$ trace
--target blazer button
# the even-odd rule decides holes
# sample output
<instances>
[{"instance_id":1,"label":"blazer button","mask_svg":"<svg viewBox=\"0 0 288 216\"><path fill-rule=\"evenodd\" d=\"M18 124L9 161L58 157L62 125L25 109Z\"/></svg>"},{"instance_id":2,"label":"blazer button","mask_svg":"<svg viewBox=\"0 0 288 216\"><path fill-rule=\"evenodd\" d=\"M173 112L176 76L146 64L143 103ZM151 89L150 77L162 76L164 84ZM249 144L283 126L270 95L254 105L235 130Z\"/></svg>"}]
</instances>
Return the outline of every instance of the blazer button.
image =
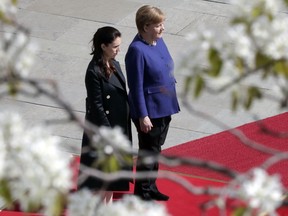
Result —
<instances>
[{"instance_id":1,"label":"blazer button","mask_svg":"<svg viewBox=\"0 0 288 216\"><path fill-rule=\"evenodd\" d=\"M110 99L110 95L108 95L107 94L106 99Z\"/></svg>"},{"instance_id":2,"label":"blazer button","mask_svg":"<svg viewBox=\"0 0 288 216\"><path fill-rule=\"evenodd\" d=\"M108 114L110 113L109 110L106 110L105 113Z\"/></svg>"}]
</instances>

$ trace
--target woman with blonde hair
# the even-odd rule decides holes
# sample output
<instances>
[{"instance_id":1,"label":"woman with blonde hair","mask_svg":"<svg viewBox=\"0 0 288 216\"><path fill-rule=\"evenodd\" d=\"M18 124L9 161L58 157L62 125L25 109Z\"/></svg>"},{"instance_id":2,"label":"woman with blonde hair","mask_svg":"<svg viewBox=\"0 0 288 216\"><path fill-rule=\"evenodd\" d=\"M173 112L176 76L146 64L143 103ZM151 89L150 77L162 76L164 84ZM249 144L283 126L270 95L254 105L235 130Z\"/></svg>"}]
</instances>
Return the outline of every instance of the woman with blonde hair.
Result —
<instances>
[{"instance_id":1,"label":"woman with blonde hair","mask_svg":"<svg viewBox=\"0 0 288 216\"><path fill-rule=\"evenodd\" d=\"M138 132L139 150L137 162L136 172L153 172L157 174L159 165L158 161L154 161L148 164L143 162L146 156L155 156L155 159L161 152L161 147L164 143L167 135L170 121L172 115L180 111L176 93L175 85L176 81L173 74L174 64L172 58L162 37L164 29L164 23L165 17L162 11L156 7L148 5L144 5L136 12L136 24L138 32L131 43L125 57L125 62L129 92L128 96L131 116ZM145 200L160 200L167 201L169 197L159 191L156 185L156 178L148 178L146 179L135 179L135 185L134 194Z\"/></svg>"}]
</instances>

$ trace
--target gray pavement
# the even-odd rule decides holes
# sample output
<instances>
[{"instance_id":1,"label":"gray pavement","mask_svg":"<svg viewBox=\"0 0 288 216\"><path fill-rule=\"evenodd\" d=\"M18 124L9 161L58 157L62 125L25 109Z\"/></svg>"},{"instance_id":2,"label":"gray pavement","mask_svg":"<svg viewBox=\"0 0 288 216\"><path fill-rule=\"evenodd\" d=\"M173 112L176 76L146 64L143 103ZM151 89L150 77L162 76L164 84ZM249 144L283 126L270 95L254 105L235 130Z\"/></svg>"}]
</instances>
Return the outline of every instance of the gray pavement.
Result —
<instances>
[{"instance_id":1,"label":"gray pavement","mask_svg":"<svg viewBox=\"0 0 288 216\"><path fill-rule=\"evenodd\" d=\"M187 44L184 38L186 34L204 25L216 26L220 29L227 24L227 19L232 8L227 0L210 1L206 0L97 0L86 0L82 1L76 0L19 0L18 22L31 29L31 37L39 46L40 50L36 57L36 62L31 72L31 77L55 80L59 86L59 94L72 106L74 111L80 118L84 119L84 102L86 95L84 83L84 77L87 65L90 60L90 41L97 28L107 25L111 25L119 29L123 33L121 51L117 58L125 72L124 58L128 45L136 34L135 17L136 9L145 4L151 4L159 7L166 13L165 31L164 38L176 64L181 56L181 52L194 44ZM265 118L281 112L276 105L264 100L256 104L248 113L242 109L235 113L230 111L229 95L225 92L220 95L205 95L197 101L191 101L195 109L200 110L223 122L229 127L235 127L253 121L254 114L261 118ZM173 117L165 148L173 146L210 135L228 128L218 127L210 121L190 112L181 105L181 112ZM0 101L0 109L12 109L21 112L30 125L49 119L62 119L66 117L61 107L45 97L29 98L22 95L15 98L6 97ZM60 137L63 141L63 150L79 155L82 132L80 128L72 124L57 124L52 126L53 134ZM175 75L178 82L177 88L179 95L182 90L184 77L176 70ZM272 84L265 83L262 87L270 92ZM134 140L133 145L137 148L137 136L133 127ZM252 81L258 82L258 79L254 77Z\"/></svg>"}]
</instances>

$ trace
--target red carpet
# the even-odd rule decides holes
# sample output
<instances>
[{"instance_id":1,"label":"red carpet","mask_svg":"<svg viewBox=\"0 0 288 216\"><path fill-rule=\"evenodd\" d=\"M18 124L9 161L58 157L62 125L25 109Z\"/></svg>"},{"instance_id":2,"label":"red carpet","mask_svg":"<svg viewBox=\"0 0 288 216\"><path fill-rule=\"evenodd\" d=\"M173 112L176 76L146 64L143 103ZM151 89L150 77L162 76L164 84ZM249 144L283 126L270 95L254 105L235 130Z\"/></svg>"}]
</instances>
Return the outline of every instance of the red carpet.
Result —
<instances>
[{"instance_id":1,"label":"red carpet","mask_svg":"<svg viewBox=\"0 0 288 216\"><path fill-rule=\"evenodd\" d=\"M264 162L270 156L254 150L242 144L241 141L228 131L224 131L219 133L206 137L189 142L164 150L162 154L166 155L186 157L213 161L226 166L232 169L240 172L244 172ZM159 180L159 185L163 192L170 195L170 199L167 203L167 207L173 216L185 216L187 215L200 216L200 204L208 200L209 196L199 196L190 194L178 185L168 180ZM229 178L220 174L207 169L187 166L169 167L161 165L161 170L165 170L190 176L188 180L194 184L201 186L218 186L225 185L224 182L229 180ZM284 138L278 138L265 134L261 130L258 123L254 122L236 128L240 130L249 138L268 147L272 147L283 152L288 152L288 137ZM280 132L288 132L288 112L262 120L261 123L270 130ZM282 161L267 170L271 173L276 173L281 175L282 182L287 189L288 183L288 178L287 173L288 161ZM278 214L282 216L288 216L288 207L279 209ZM215 208L207 213L207 216L218 216L219 214ZM223 181L222 185L219 181ZM204 180L204 178L209 180Z\"/></svg>"},{"instance_id":2,"label":"red carpet","mask_svg":"<svg viewBox=\"0 0 288 216\"><path fill-rule=\"evenodd\" d=\"M176 156L195 158L206 160L211 160L240 172L244 172L260 164L267 159L269 155L254 150L245 146L234 136L227 131L225 131L213 135L189 142L164 150L162 154ZM170 195L169 201L163 202L167 207L172 216L200 216L200 205L204 202L214 198L207 196L200 196L192 194L176 183L166 179L158 179L158 186L163 193ZM172 168L162 165L160 167L161 171L166 171L176 173L190 182L194 185L206 187L212 186L219 187L223 186L228 179L227 177L209 170L201 168L182 166ZM257 124L254 122L243 125L237 128L243 132L246 136L255 141L284 152L288 151L288 138L281 139L266 135L262 132ZM288 131L288 112L276 116L265 119L260 122L273 131L281 132ZM281 175L283 184L287 187L288 183L287 169L288 165L288 161L282 161L269 169L269 173L277 173ZM0 216L24 216L24 214L16 212L1 211ZM207 212L206 216L219 216L217 209L212 209ZM277 212L282 216L288 216L288 208L282 208ZM27 214L25 216L40 216L37 214ZM132 184L130 193L134 189ZM229 209L227 211L229 216Z\"/></svg>"},{"instance_id":3,"label":"red carpet","mask_svg":"<svg viewBox=\"0 0 288 216\"><path fill-rule=\"evenodd\" d=\"M234 170L241 172L245 172L253 167L257 166L264 162L270 155L265 154L246 146L236 137L228 131L224 131L219 133L206 137L192 141L167 149L163 151L163 155L175 155L183 157L190 157L200 159L213 161L226 166ZM265 146L274 148L283 152L288 152L288 137L284 138L276 138L275 136L267 135L262 131L257 123L253 122L235 128L241 131L250 139L262 144ZM168 170L175 172L179 172L191 175L220 180L228 180L228 177L207 170L193 167L187 167L183 166L170 168L165 166L161 166L161 169ZM288 133L288 112L262 120L261 123L271 130L279 132L284 132ZM283 183L287 188L288 184L288 177L287 173L288 161L280 161L282 162L275 165L269 169L269 173L277 173L281 175Z\"/></svg>"},{"instance_id":4,"label":"red carpet","mask_svg":"<svg viewBox=\"0 0 288 216\"><path fill-rule=\"evenodd\" d=\"M160 191L170 196L170 199L166 202L161 203L165 204L169 212L173 216L200 216L201 212L200 208L201 204L214 198L210 196L200 195L202 196L192 194L184 188L177 183L164 179L158 179L157 184L160 190ZM224 183L203 179L190 177L183 175L179 175L188 181L195 186L207 186L220 187L224 185ZM218 215L217 209L213 208L207 212L207 216L209 215L214 216Z\"/></svg>"},{"instance_id":5,"label":"red carpet","mask_svg":"<svg viewBox=\"0 0 288 216\"><path fill-rule=\"evenodd\" d=\"M205 203L205 202L213 200L213 196L203 195L194 195L187 191L182 187L178 184L168 180L160 179L158 181L158 185L161 191L162 192L170 195L170 199L166 202L161 203L165 204L171 216L202 216L203 210L201 213L201 204ZM218 182L211 180L200 179L188 177L185 178L192 184L196 186L209 187L220 187L225 185L224 183ZM205 216L220 216L219 210L214 207L207 210ZM277 210L278 216L288 216L288 207L286 206ZM233 209L226 209L227 216L232 216Z\"/></svg>"}]
</instances>

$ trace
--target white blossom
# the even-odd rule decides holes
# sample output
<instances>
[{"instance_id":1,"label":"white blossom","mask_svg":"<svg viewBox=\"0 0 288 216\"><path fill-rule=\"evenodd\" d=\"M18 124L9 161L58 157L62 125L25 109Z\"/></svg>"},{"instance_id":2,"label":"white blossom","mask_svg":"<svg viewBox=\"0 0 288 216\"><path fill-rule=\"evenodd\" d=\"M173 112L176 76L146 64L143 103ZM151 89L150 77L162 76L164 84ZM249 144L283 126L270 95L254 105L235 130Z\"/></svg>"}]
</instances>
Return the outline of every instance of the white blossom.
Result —
<instances>
[{"instance_id":1,"label":"white blossom","mask_svg":"<svg viewBox=\"0 0 288 216\"><path fill-rule=\"evenodd\" d=\"M101 126L97 132L97 133L93 135L91 145L92 147L89 153L95 157L95 166L99 167L103 170L115 171L119 169L122 165L127 165L132 163L131 148L131 142L124 134L121 128L118 126L111 128L112 127ZM110 162L113 161L113 164Z\"/></svg>"},{"instance_id":2,"label":"white blossom","mask_svg":"<svg viewBox=\"0 0 288 216\"><path fill-rule=\"evenodd\" d=\"M74 193L69 196L68 208L67 210L69 216L96 216L97 207L98 209L100 204L100 197L93 194L90 190L86 189L82 189Z\"/></svg>"},{"instance_id":3,"label":"white blossom","mask_svg":"<svg viewBox=\"0 0 288 216\"><path fill-rule=\"evenodd\" d=\"M225 44L224 46L223 44L223 50L220 50L224 62L227 60L231 59L236 65L235 61L239 58L242 59L245 65L249 67L254 67L255 55L255 50L253 47L253 41L249 37L246 32L246 27L243 25L236 25L227 29L227 38Z\"/></svg>"},{"instance_id":4,"label":"white blossom","mask_svg":"<svg viewBox=\"0 0 288 216\"><path fill-rule=\"evenodd\" d=\"M252 30L252 35L254 39L255 43L263 53L270 57L274 59L288 58L288 46L287 42L288 28L288 19L283 17L281 18L276 18L271 21L266 17L262 17L253 23L251 28Z\"/></svg>"},{"instance_id":5,"label":"white blossom","mask_svg":"<svg viewBox=\"0 0 288 216\"><path fill-rule=\"evenodd\" d=\"M6 43L10 45L4 50L3 51L5 55L7 67L10 65L10 67L14 69L14 73L22 77L27 77L32 66L33 66L34 60L34 56L36 53L38 49L37 45L33 42L31 40L28 35L24 32L19 31L16 35L9 33L11 34L5 34L5 38L4 43Z\"/></svg>"},{"instance_id":6,"label":"white blossom","mask_svg":"<svg viewBox=\"0 0 288 216\"><path fill-rule=\"evenodd\" d=\"M8 181L8 186L14 200L17 200L20 204L22 210L28 210L31 204L42 205L47 209L45 210L52 209L57 196L66 194L72 188L72 172L70 168L70 157L59 149L59 139L53 136L48 133L49 130L40 126L29 127L24 123L19 114L7 112L2 112L0 116L0 179Z\"/></svg>"},{"instance_id":7,"label":"white blossom","mask_svg":"<svg viewBox=\"0 0 288 216\"><path fill-rule=\"evenodd\" d=\"M170 216L165 206L159 203L153 202L148 202L142 200L136 196L126 195L121 199L108 205L101 202L100 195L96 194L91 194L93 193L86 189L83 189L69 196L68 213L69 216L136 216L134 215L141 216Z\"/></svg>"},{"instance_id":8,"label":"white blossom","mask_svg":"<svg viewBox=\"0 0 288 216\"><path fill-rule=\"evenodd\" d=\"M219 43L215 40L215 34L213 31L209 30L204 30L198 32L192 33L187 35L186 38L189 44L189 46L187 46L187 50L185 50L185 53L182 53L179 64L178 69L183 75L189 75L194 72L195 72L199 69L201 69L204 67L208 66L208 53L209 49L219 47Z\"/></svg>"},{"instance_id":9,"label":"white blossom","mask_svg":"<svg viewBox=\"0 0 288 216\"><path fill-rule=\"evenodd\" d=\"M38 49L37 45L33 43L29 43L25 48L19 55L15 62L14 68L15 68L16 73L22 77L27 77L29 74L30 70L32 67L34 63L34 56L36 52Z\"/></svg>"},{"instance_id":10,"label":"white blossom","mask_svg":"<svg viewBox=\"0 0 288 216\"><path fill-rule=\"evenodd\" d=\"M232 73L231 75L231 71L235 71L236 69L235 67L231 68L225 67L222 68L223 74L225 70L225 73L230 73L229 75L225 76L220 76L216 78L211 79L211 78L206 80L206 84L210 87L214 89L218 89L221 88L226 85L230 84L232 82L234 77ZM227 65L226 63L225 65ZM227 69L227 72L226 71Z\"/></svg>"},{"instance_id":11,"label":"white blossom","mask_svg":"<svg viewBox=\"0 0 288 216\"><path fill-rule=\"evenodd\" d=\"M272 0L274 1L268 0L252 0L254 1L248 0L235 0L230 2L234 5L234 12L232 16L233 17L239 17L244 18L251 21L255 18L255 14L254 13L256 8L261 9L263 14L272 15L276 15L279 11L282 5L282 1L280 0Z\"/></svg>"},{"instance_id":12,"label":"white blossom","mask_svg":"<svg viewBox=\"0 0 288 216\"><path fill-rule=\"evenodd\" d=\"M126 195L120 200L109 205L102 205L99 209L95 215L100 216L136 216L134 215L141 216L168 216L170 215L167 210L165 206L159 203L154 202L150 202L144 201L137 197L138 196Z\"/></svg>"},{"instance_id":13,"label":"white blossom","mask_svg":"<svg viewBox=\"0 0 288 216\"><path fill-rule=\"evenodd\" d=\"M112 153L114 148L125 150L130 150L131 146L130 142L127 137L123 134L123 132L121 128L117 126L113 128L109 127L101 126L99 129L99 133L93 137L93 143L94 147L98 149L102 147L103 147L107 154L109 153L111 154Z\"/></svg>"},{"instance_id":14,"label":"white blossom","mask_svg":"<svg viewBox=\"0 0 288 216\"><path fill-rule=\"evenodd\" d=\"M198 46L199 46L199 48L204 50L208 50L212 47L215 47L215 45L217 42L217 40L215 40L215 35L214 31L205 29L201 29L196 33L191 33L187 35L186 34L186 39L192 43L190 44L194 45L191 47L193 50L193 47Z\"/></svg>"},{"instance_id":15,"label":"white blossom","mask_svg":"<svg viewBox=\"0 0 288 216\"><path fill-rule=\"evenodd\" d=\"M271 58L271 60L288 59L288 43L286 42L288 33L288 19L284 16L279 16L279 11L284 3L280 0L274 1L266 0L239 0L230 2L235 9L235 13L230 18L230 22L235 18L241 18L242 22L238 23L231 22L230 25L223 27L220 31L215 29L205 29L205 26L197 31L189 34L186 37L188 44L187 49L183 51L179 62L176 69L181 72L184 76L195 76L199 73L205 80L205 85L214 88L221 88L234 80L245 72L256 72L257 68L256 55L261 54L264 56ZM210 80L205 71L213 66L209 59L209 50L214 49L219 56L221 60L220 71L220 75ZM245 98L244 92L240 90L239 93ZM285 97L285 91L281 90L281 94ZM241 84L244 80L240 80L237 84Z\"/></svg>"},{"instance_id":16,"label":"white blossom","mask_svg":"<svg viewBox=\"0 0 288 216\"><path fill-rule=\"evenodd\" d=\"M9 19L10 18L16 14L17 10L16 5L11 1L13 0L1 0L0 3L0 14L1 12L4 16L5 17Z\"/></svg>"},{"instance_id":17,"label":"white blossom","mask_svg":"<svg viewBox=\"0 0 288 216\"><path fill-rule=\"evenodd\" d=\"M252 169L251 175L247 175L247 177L241 180L244 181L239 187L238 190L239 198L246 202L250 208L258 210L260 212L264 212L271 215L275 213L276 208L280 206L283 198L283 187L281 183L280 179L278 175L274 175L270 176L265 170L258 168Z\"/></svg>"}]
</instances>

